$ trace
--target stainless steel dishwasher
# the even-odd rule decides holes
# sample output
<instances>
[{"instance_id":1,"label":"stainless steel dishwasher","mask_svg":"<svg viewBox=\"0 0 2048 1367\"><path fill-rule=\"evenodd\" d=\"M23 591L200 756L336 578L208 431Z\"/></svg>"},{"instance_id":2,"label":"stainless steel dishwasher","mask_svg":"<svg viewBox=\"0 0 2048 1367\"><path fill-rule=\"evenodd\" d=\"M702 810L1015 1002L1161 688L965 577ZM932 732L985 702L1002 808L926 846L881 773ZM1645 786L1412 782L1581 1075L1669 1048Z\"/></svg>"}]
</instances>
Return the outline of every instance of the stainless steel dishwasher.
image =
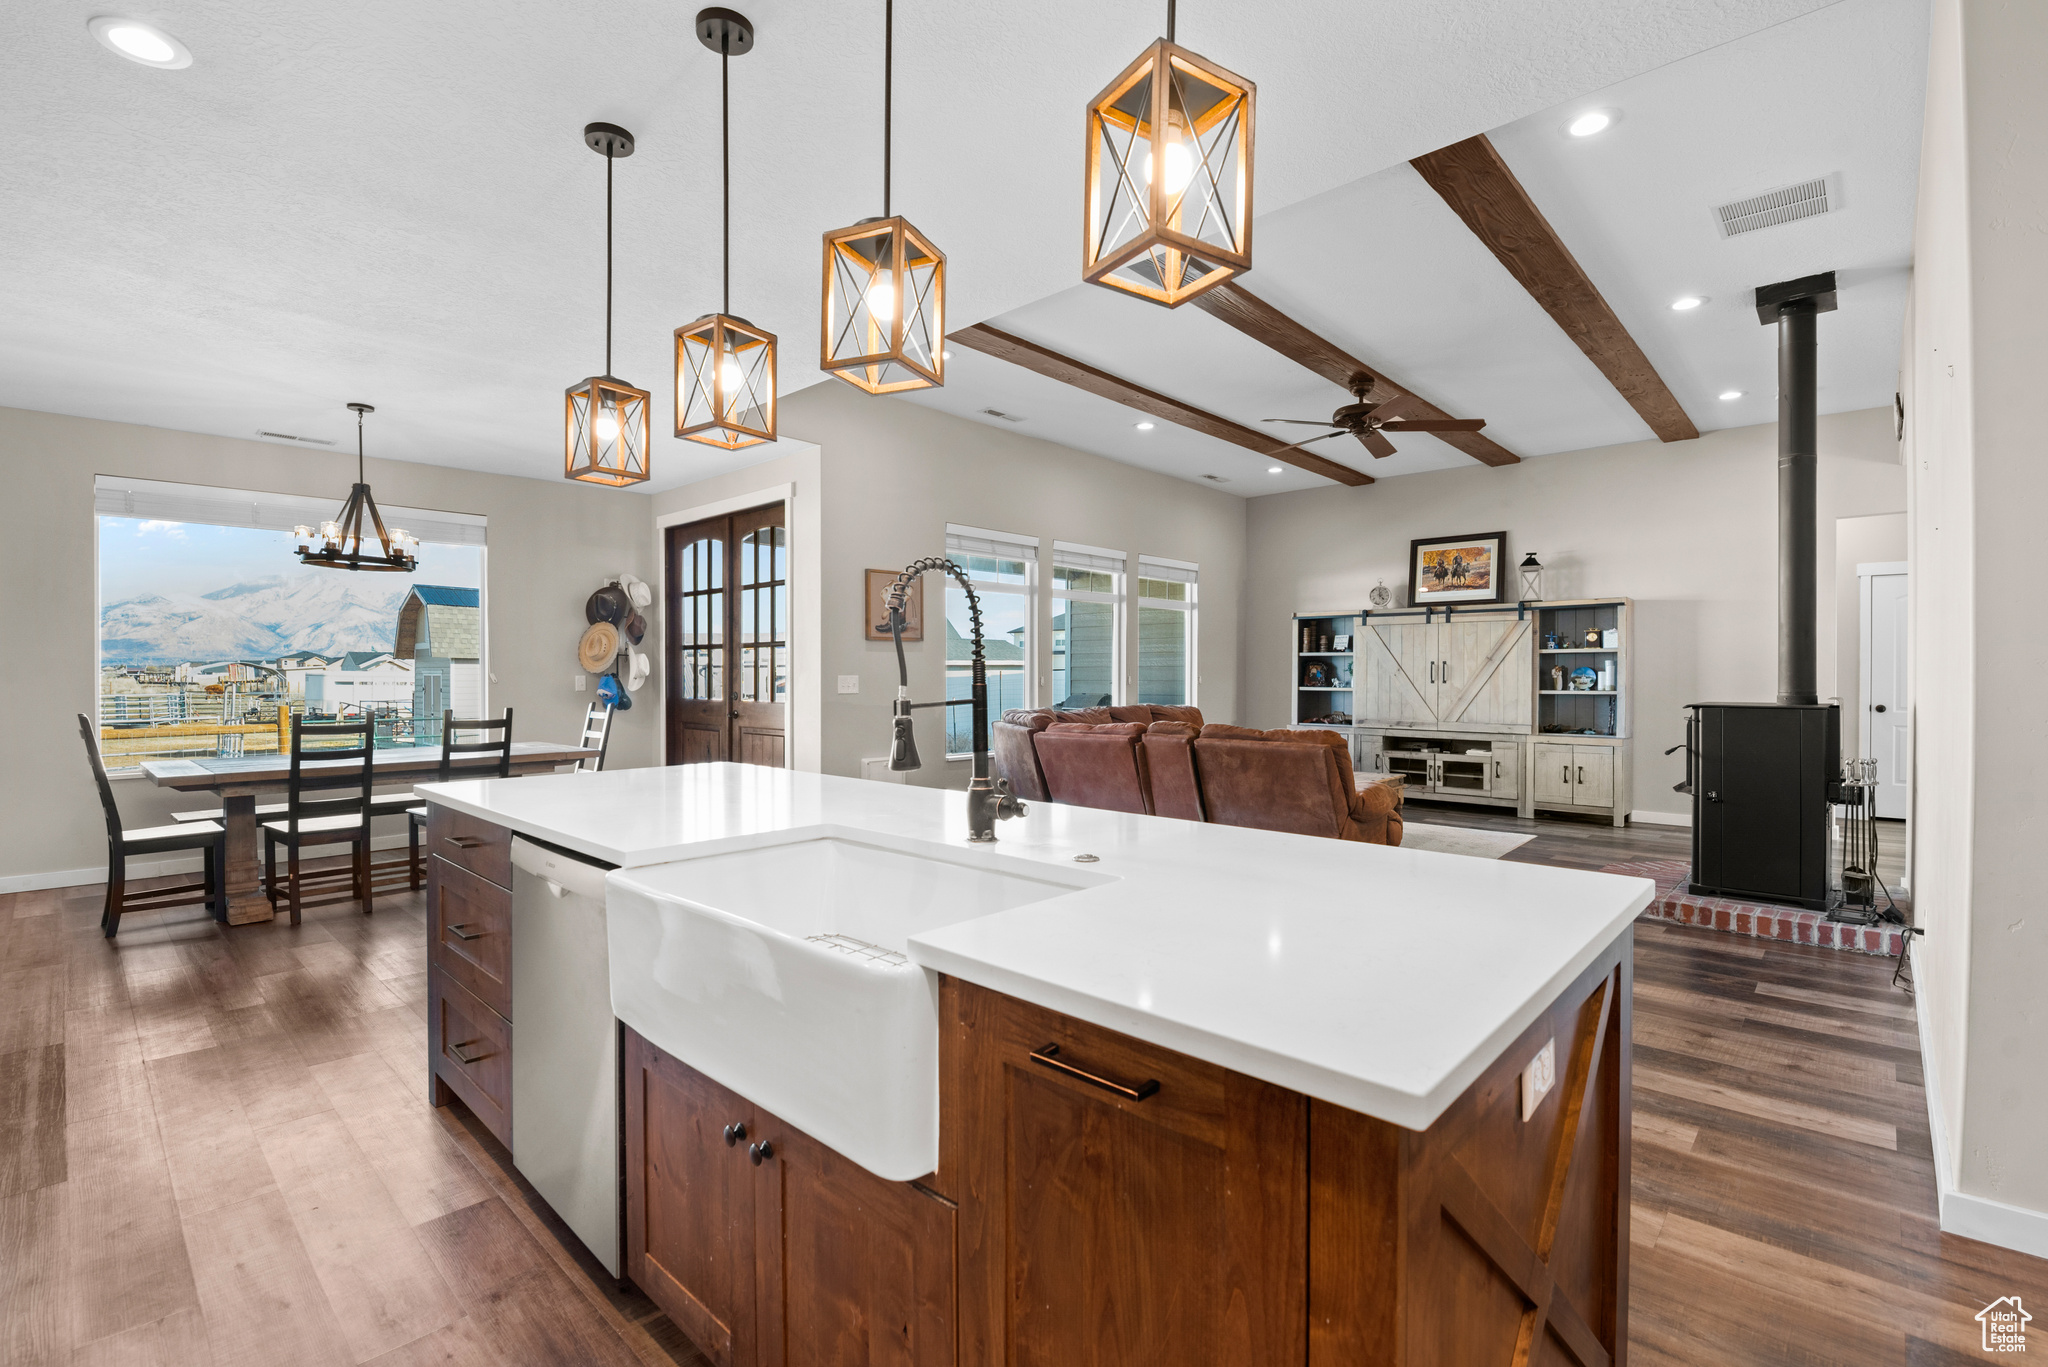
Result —
<instances>
[{"instance_id":1,"label":"stainless steel dishwasher","mask_svg":"<svg viewBox=\"0 0 2048 1367\"><path fill-rule=\"evenodd\" d=\"M612 1013L604 890L604 873L613 867L515 836L512 840L512 994L518 1019L512 1070L512 1162L615 1278L623 1268L622 1098L620 1028Z\"/></svg>"}]
</instances>

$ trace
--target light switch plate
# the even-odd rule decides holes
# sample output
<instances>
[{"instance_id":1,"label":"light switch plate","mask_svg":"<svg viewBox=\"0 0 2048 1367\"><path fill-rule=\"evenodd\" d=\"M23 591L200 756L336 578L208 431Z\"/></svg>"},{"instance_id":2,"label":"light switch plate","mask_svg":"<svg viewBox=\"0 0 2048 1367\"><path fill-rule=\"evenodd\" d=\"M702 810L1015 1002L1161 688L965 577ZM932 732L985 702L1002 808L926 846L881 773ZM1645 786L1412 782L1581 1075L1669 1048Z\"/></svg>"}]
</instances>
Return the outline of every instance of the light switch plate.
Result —
<instances>
[{"instance_id":1,"label":"light switch plate","mask_svg":"<svg viewBox=\"0 0 2048 1367\"><path fill-rule=\"evenodd\" d=\"M1528 1121L1556 1083L1554 1038L1547 1042L1520 1074L1521 1115L1523 1120Z\"/></svg>"},{"instance_id":2,"label":"light switch plate","mask_svg":"<svg viewBox=\"0 0 2048 1367\"><path fill-rule=\"evenodd\" d=\"M837 675L837 692L841 694L857 694L860 690L860 675Z\"/></svg>"},{"instance_id":3,"label":"light switch plate","mask_svg":"<svg viewBox=\"0 0 2048 1367\"><path fill-rule=\"evenodd\" d=\"M581 672L574 675L574 690L580 692L585 691L587 676Z\"/></svg>"}]
</instances>

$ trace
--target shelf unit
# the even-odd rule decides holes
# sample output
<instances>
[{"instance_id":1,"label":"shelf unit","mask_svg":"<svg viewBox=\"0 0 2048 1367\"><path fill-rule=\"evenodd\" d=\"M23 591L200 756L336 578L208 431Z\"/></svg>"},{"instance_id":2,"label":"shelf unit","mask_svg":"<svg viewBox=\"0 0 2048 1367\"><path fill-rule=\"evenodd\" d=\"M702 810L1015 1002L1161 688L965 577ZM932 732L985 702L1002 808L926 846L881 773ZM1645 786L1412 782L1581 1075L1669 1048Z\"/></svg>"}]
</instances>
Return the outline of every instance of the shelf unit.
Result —
<instances>
[{"instance_id":1,"label":"shelf unit","mask_svg":"<svg viewBox=\"0 0 2048 1367\"><path fill-rule=\"evenodd\" d=\"M1628 736L1627 686L1632 670L1632 604L1627 599L1608 599L1537 605L1537 732L1546 735L1572 734L1616 738ZM1578 669L1592 670L1597 681L1591 689L1569 687L1569 680ZM1587 644L1587 632L1600 633L1600 644Z\"/></svg>"},{"instance_id":2,"label":"shelf unit","mask_svg":"<svg viewBox=\"0 0 2048 1367\"><path fill-rule=\"evenodd\" d=\"M1296 725L1315 726L1346 731L1353 725L1355 649L1336 650L1333 645L1339 638L1354 641L1361 613L1296 614L1293 620L1292 699L1291 722ZM1330 682L1323 685L1307 683L1313 665L1329 670Z\"/></svg>"}]
</instances>

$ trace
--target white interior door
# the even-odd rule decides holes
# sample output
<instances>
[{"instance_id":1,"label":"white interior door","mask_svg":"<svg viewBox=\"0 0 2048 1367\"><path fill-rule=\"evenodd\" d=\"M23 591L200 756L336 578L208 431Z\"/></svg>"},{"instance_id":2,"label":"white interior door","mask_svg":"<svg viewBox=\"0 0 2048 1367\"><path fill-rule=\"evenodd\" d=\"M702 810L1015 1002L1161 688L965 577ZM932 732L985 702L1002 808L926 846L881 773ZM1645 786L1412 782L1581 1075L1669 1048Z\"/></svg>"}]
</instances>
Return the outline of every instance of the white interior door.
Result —
<instances>
[{"instance_id":1,"label":"white interior door","mask_svg":"<svg viewBox=\"0 0 2048 1367\"><path fill-rule=\"evenodd\" d=\"M1877 760L1876 816L1901 819L1908 817L1910 783L1909 704L1907 678L1907 573L1888 566L1858 566L1862 584L1862 755Z\"/></svg>"}]
</instances>

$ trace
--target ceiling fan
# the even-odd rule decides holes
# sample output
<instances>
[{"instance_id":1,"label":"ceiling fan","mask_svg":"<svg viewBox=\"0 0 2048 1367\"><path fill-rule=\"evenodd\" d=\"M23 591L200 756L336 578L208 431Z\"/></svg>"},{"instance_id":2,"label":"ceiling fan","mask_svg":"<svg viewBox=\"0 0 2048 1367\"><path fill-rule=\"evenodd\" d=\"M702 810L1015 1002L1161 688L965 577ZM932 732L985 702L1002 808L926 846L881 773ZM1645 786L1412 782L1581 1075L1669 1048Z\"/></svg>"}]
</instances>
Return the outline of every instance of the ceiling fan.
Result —
<instances>
[{"instance_id":1,"label":"ceiling fan","mask_svg":"<svg viewBox=\"0 0 2048 1367\"><path fill-rule=\"evenodd\" d=\"M1355 401L1337 409L1328 421L1270 418L1264 422L1331 427L1336 429L1283 448L1279 451L1296 449L1318 441L1350 433L1377 458L1395 455L1396 448L1382 433L1421 432L1478 432L1485 427L1485 419L1403 419L1399 413L1412 396L1403 394L1379 403L1370 398L1375 383L1372 375L1362 372L1354 376L1348 386Z\"/></svg>"}]
</instances>

